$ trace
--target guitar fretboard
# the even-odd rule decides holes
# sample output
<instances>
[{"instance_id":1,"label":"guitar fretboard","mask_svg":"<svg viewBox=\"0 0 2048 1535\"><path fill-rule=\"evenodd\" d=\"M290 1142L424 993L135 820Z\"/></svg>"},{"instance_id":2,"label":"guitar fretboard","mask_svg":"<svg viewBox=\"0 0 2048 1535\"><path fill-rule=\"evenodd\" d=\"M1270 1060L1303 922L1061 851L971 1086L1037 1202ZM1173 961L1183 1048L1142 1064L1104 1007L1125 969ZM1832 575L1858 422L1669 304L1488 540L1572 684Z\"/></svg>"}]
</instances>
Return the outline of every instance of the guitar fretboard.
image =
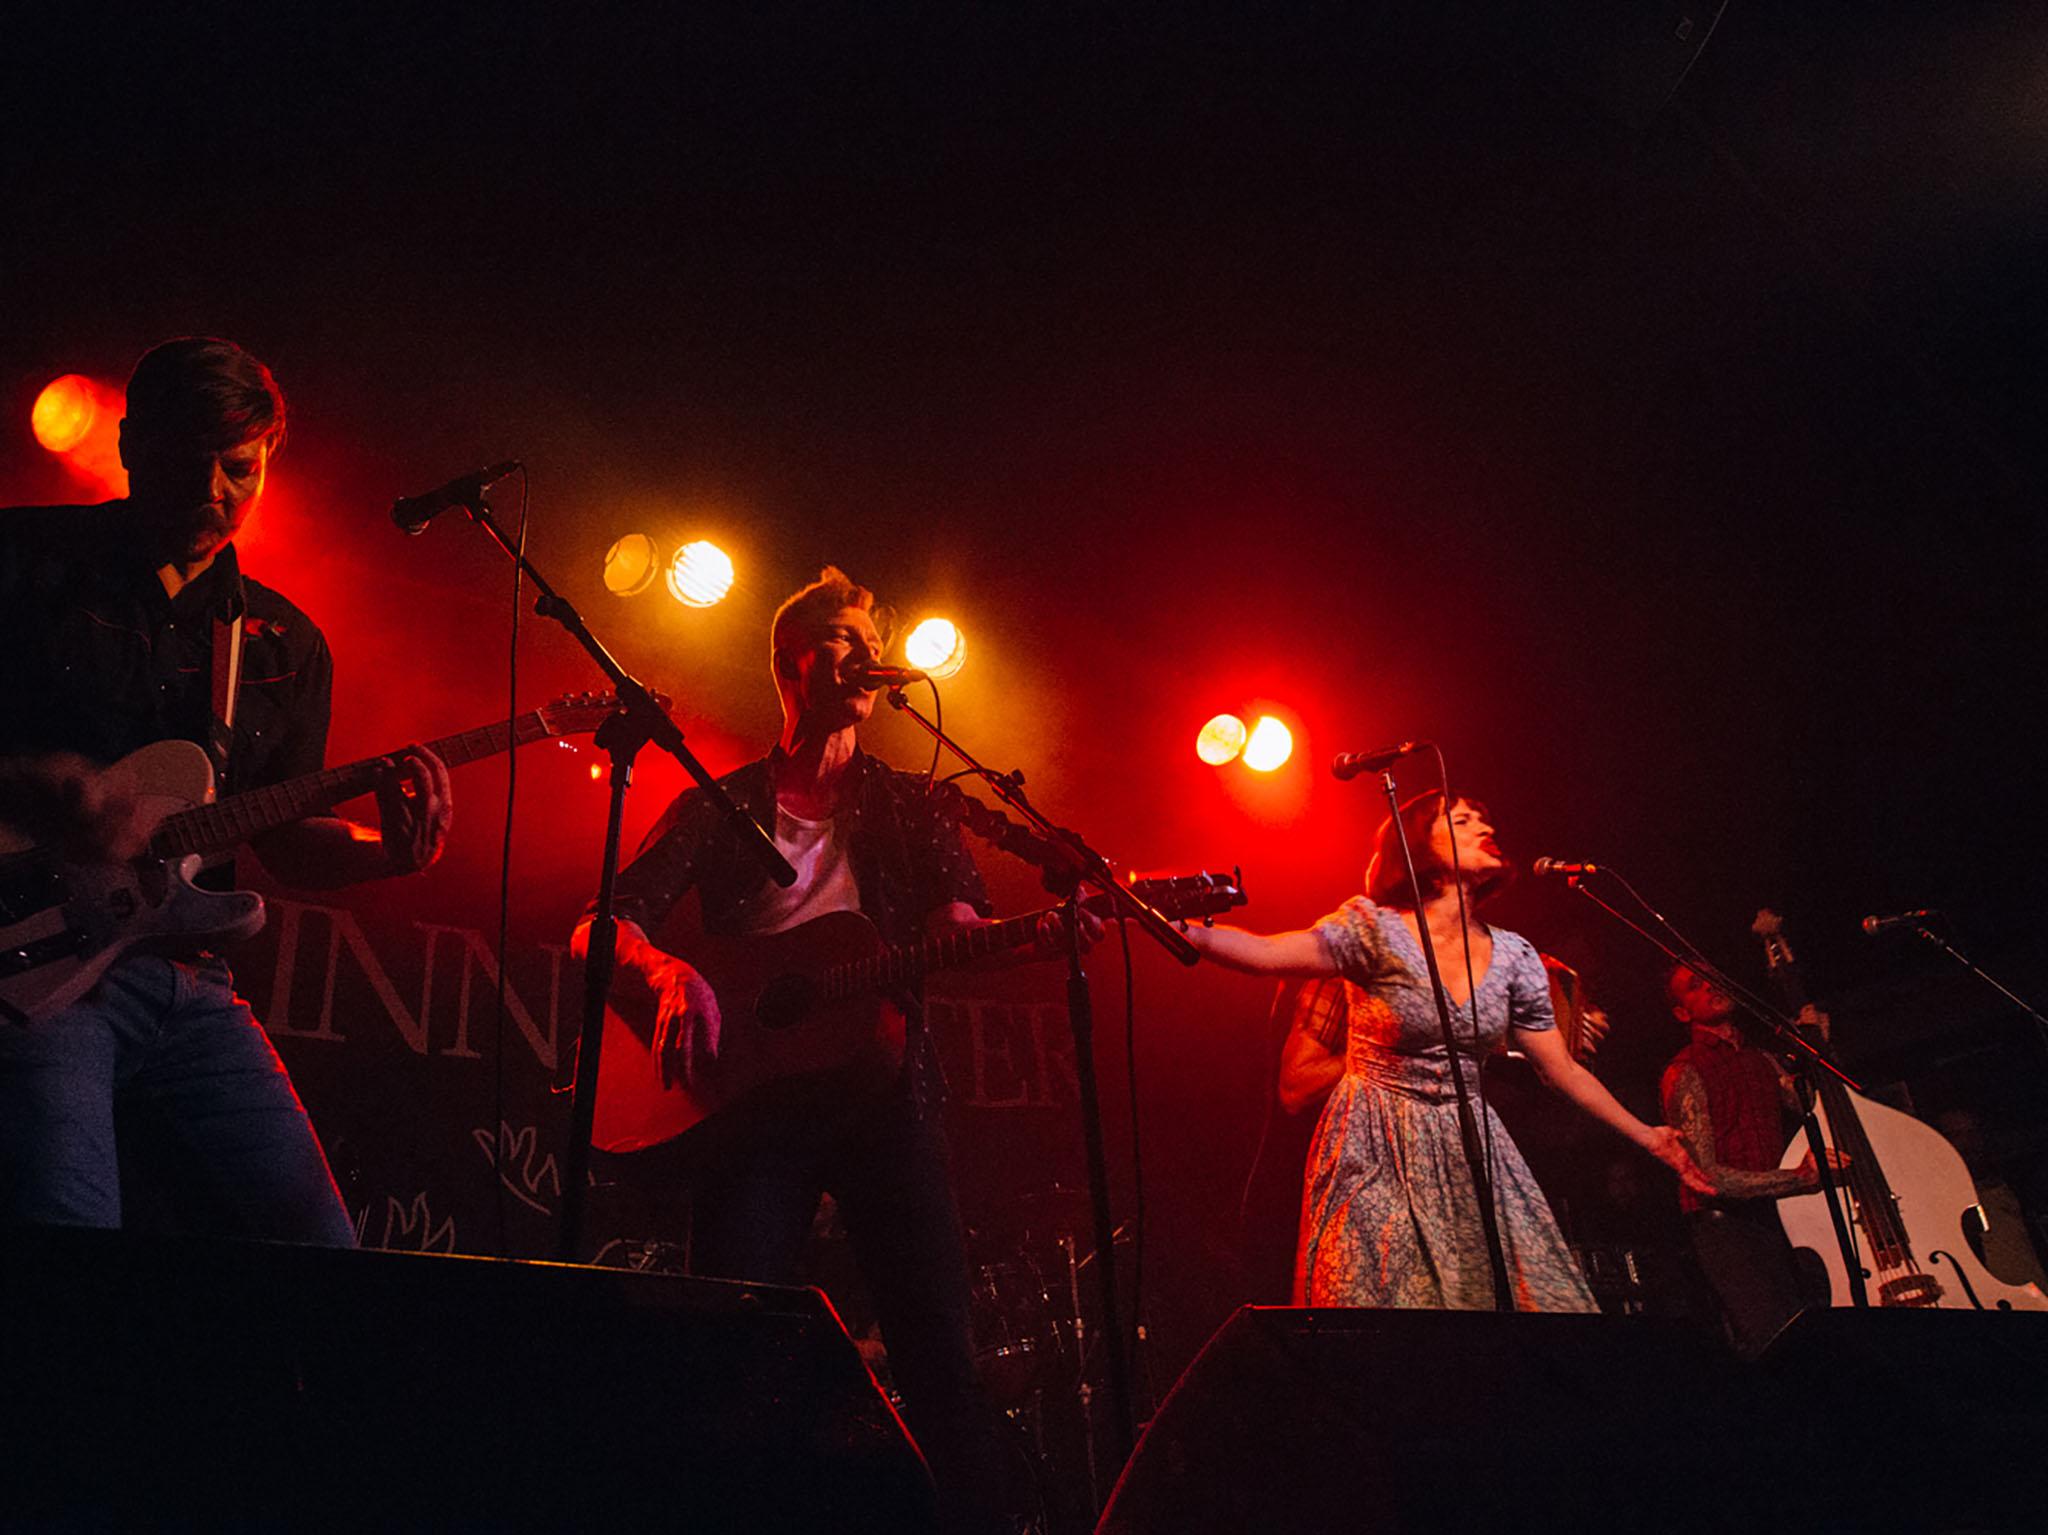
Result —
<instances>
[{"instance_id":1,"label":"guitar fretboard","mask_svg":"<svg viewBox=\"0 0 2048 1535\"><path fill-rule=\"evenodd\" d=\"M838 1002L879 990L891 990L910 984L925 975L1026 946L1034 941L1040 913L969 927L922 943L891 947L869 957L827 968L820 981L825 1000Z\"/></svg>"},{"instance_id":2,"label":"guitar fretboard","mask_svg":"<svg viewBox=\"0 0 2048 1535\"><path fill-rule=\"evenodd\" d=\"M161 857L172 858L223 850L373 790L384 757L366 759L231 796L213 804L195 807L167 818L151 841L152 851ZM552 735L543 711L533 711L514 718L434 740L427 747L451 769Z\"/></svg>"}]
</instances>

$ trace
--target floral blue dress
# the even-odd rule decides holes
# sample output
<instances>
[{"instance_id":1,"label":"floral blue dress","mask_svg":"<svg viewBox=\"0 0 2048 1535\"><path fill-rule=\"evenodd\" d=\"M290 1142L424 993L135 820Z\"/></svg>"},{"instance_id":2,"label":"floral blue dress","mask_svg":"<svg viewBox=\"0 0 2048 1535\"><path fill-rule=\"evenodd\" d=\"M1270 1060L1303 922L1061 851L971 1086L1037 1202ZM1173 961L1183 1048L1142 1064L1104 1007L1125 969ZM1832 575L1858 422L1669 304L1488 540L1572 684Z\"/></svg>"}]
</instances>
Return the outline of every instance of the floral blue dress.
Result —
<instances>
[{"instance_id":1,"label":"floral blue dress","mask_svg":"<svg viewBox=\"0 0 2048 1535\"><path fill-rule=\"evenodd\" d=\"M1420 947L1397 913L1356 896L1315 928L1347 984L1349 1007L1344 1016L1346 1070L1321 1114L1305 1177L1295 1299L1313 1305L1492 1310L1494 1293L1483 1230L1459 1131L1454 1086ZM1491 1107L1481 1105L1483 1139L1490 1142L1495 1201L1515 1306L1523 1310L1591 1312L1598 1308L1533 1177ZM1493 957L1477 989L1478 1035L1473 1040L1473 1008L1453 1009L1462 1069L1476 1099L1481 1058L1505 1047L1508 1029L1541 1030L1555 1027L1546 975L1536 949L1519 935L1493 927ZM1462 956L1438 954L1447 972Z\"/></svg>"}]
</instances>

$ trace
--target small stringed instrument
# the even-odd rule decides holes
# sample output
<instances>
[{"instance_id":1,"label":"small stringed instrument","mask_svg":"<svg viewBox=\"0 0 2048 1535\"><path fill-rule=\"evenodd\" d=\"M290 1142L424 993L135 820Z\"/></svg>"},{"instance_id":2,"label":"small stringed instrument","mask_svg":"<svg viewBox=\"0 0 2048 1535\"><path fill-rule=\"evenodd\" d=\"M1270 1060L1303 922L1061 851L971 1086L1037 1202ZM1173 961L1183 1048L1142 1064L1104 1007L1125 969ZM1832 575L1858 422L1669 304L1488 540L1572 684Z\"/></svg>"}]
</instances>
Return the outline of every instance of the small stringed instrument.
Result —
<instances>
[{"instance_id":1,"label":"small stringed instrument","mask_svg":"<svg viewBox=\"0 0 2048 1535\"><path fill-rule=\"evenodd\" d=\"M266 917L262 897L251 891L213 892L191 883L204 865L248 840L373 790L384 761L375 757L215 800L213 767L207 752L187 740L168 740L145 745L101 774L135 796L156 827L144 855L127 863L81 864L0 830L0 1016L19 1025L44 1017L83 996L122 953L144 945L183 949L244 939L260 931ZM611 694L567 695L533 712L433 741L428 748L452 769L536 740L591 732L619 707Z\"/></svg>"},{"instance_id":2,"label":"small stringed instrument","mask_svg":"<svg viewBox=\"0 0 2048 1535\"><path fill-rule=\"evenodd\" d=\"M1915 1118L1852 1091L1829 1072L1820 1071L1816 1110L1825 1143L1848 1155L1850 1165L1838 1173L1870 1302L1877 1306L1963 1309L2048 1310L2048 1297L2035 1284L2011 1285L1985 1270L1966 1238L1965 1214L1980 1209L1977 1191L1962 1157L1944 1137ZM1833 1306L1853 1305L1851 1289L1824 1195L1817 1192L1779 1200L1780 1219L1793 1246L1813 1248L1828 1268ZM1770 971L1788 1011L1797 1013L1809 1000L1778 914L1760 910L1752 929L1763 941ZM1794 1136L1780 1164L1787 1169L1798 1168L1810 1151L1803 1133Z\"/></svg>"},{"instance_id":3,"label":"small stringed instrument","mask_svg":"<svg viewBox=\"0 0 2048 1535\"><path fill-rule=\"evenodd\" d=\"M887 1080L902 1065L906 1020L887 995L925 976L1032 944L1042 912L971 927L918 943L889 947L869 919L856 911L829 912L782 933L731 938L708 936L691 947L690 962L706 979L718 1000L721 1022L719 1055L698 1066L691 1086L665 1077L652 1049L652 1006L617 1001L606 1012L591 1143L608 1153L638 1151L674 1139L744 1100L800 1101L804 1093L862 1091ZM1168 918L1205 918L1232 909L1247 900L1236 875L1199 874L1133 881L1133 892ZM1082 903L1100 916L1113 912L1109 896L1095 895Z\"/></svg>"}]
</instances>

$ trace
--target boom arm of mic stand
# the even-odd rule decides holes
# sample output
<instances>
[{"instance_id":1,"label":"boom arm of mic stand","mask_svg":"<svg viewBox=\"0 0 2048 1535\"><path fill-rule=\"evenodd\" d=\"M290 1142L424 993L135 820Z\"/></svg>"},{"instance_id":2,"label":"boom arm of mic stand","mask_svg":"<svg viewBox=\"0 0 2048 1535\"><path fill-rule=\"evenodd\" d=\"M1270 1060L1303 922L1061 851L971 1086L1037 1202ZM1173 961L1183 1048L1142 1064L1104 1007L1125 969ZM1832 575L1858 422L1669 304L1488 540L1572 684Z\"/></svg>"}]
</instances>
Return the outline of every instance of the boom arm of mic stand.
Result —
<instances>
[{"instance_id":1,"label":"boom arm of mic stand","mask_svg":"<svg viewBox=\"0 0 2048 1535\"><path fill-rule=\"evenodd\" d=\"M491 516L488 501L481 497L466 511L518 566L538 591L534 610L567 630L611 681L623 707L633 716L648 740L676 759L693 778L738 837L741 844L783 889L795 884L796 874L768 834L732 799L686 744L680 728L640 682L632 678L589 629L574 606L556 593L541 574L505 536Z\"/></svg>"},{"instance_id":2,"label":"boom arm of mic stand","mask_svg":"<svg viewBox=\"0 0 2048 1535\"><path fill-rule=\"evenodd\" d=\"M885 695L892 708L907 715L984 782L1012 809L1024 818L1049 847L1078 876L1099 884L1117 906L1183 965L1192 966L1200 960L1200 951L1165 917L1116 878L1107 861L1074 832L1049 822L1028 800L1019 775L995 773L986 768L910 704L901 687L893 687Z\"/></svg>"},{"instance_id":3,"label":"boom arm of mic stand","mask_svg":"<svg viewBox=\"0 0 2048 1535\"><path fill-rule=\"evenodd\" d=\"M1757 997L1689 945L1683 953L1586 888L1580 875L1567 879L1568 887L1579 893L1667 956L1674 963L1695 971L1730 998L1743 1011L1757 1020L1810 1065L1826 1070L1851 1091L1862 1092L1861 1085L1824 1056L1800 1035L1792 1020Z\"/></svg>"}]
</instances>

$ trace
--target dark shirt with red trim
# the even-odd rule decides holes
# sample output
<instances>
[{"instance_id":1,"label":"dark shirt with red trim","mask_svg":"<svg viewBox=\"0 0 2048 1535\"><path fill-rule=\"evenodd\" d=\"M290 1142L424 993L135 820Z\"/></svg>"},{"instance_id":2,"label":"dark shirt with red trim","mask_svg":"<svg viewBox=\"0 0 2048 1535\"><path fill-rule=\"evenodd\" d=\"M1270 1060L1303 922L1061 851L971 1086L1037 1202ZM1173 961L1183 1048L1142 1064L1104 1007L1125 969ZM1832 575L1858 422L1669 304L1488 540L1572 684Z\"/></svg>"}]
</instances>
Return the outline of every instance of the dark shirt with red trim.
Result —
<instances>
[{"instance_id":1,"label":"dark shirt with red trim","mask_svg":"<svg viewBox=\"0 0 2048 1535\"><path fill-rule=\"evenodd\" d=\"M1732 1043L1716 1032L1694 1027L1689 1044L1665 1067L1660 1092L1667 1120L1675 1123L1673 1107L1679 1075L1689 1067L1701 1082L1714 1141L1713 1156L1723 1166L1740 1171L1763 1172L1778 1170L1792 1127L1779 1067L1772 1055L1746 1044ZM1681 1207L1687 1211L1724 1206L1731 1202L1703 1198L1680 1184Z\"/></svg>"},{"instance_id":2,"label":"dark shirt with red trim","mask_svg":"<svg viewBox=\"0 0 2048 1535\"><path fill-rule=\"evenodd\" d=\"M258 787L319 770L324 764L331 701L332 661L325 639L310 619L280 593L241 573L231 544L174 598L167 596L151 562L138 554L130 505L119 500L99 505L0 509L0 649L9 683L0 716L0 756L68 750L105 765L154 740L182 739L206 746L213 705L212 649L215 619L242 623L245 639L227 792Z\"/></svg>"}]
</instances>

